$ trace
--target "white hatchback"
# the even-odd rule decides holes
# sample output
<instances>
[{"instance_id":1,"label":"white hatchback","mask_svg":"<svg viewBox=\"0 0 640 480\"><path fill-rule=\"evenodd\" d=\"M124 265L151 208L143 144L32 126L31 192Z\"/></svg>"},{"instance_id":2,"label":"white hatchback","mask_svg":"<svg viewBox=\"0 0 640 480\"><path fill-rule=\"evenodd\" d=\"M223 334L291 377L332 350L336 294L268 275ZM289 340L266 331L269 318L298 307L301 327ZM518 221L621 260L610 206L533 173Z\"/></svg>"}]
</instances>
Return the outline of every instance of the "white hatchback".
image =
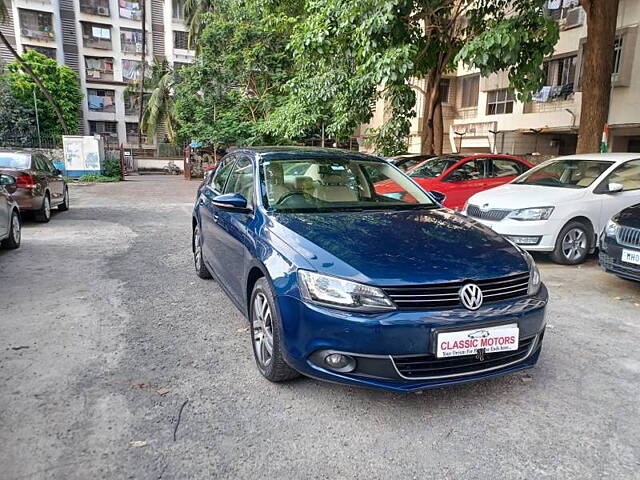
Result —
<instances>
[{"instance_id":1,"label":"white hatchback","mask_svg":"<svg viewBox=\"0 0 640 480\"><path fill-rule=\"evenodd\" d=\"M589 252L594 250L599 236L610 218L623 209L640 202L640 153L612 153L575 155L556 158L543 163L518 177L510 183L473 195L465 205L463 213L491 228L527 250L533 251L550 252L553 261L563 264L577 264L583 262Z\"/></svg>"}]
</instances>

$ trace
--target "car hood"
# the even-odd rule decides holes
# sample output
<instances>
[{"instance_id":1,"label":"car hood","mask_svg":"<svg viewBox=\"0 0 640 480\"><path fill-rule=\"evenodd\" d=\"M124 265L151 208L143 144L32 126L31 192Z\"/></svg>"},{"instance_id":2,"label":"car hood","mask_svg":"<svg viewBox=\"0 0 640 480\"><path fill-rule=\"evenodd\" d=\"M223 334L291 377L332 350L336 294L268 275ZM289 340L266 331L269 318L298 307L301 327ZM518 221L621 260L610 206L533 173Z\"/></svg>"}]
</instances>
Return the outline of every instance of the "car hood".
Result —
<instances>
[{"instance_id":1,"label":"car hood","mask_svg":"<svg viewBox=\"0 0 640 480\"><path fill-rule=\"evenodd\" d=\"M640 228L640 204L637 204L625 209L615 216L615 220L621 225L634 228Z\"/></svg>"},{"instance_id":2,"label":"car hood","mask_svg":"<svg viewBox=\"0 0 640 480\"><path fill-rule=\"evenodd\" d=\"M553 206L563 203L577 200L583 197L586 193L586 189L578 189L518 184L509 183L492 189L477 193L470 198L467 203L486 208L507 209L515 209L532 207Z\"/></svg>"},{"instance_id":3,"label":"car hood","mask_svg":"<svg viewBox=\"0 0 640 480\"><path fill-rule=\"evenodd\" d=\"M316 271L375 285L397 285L431 283L491 278L527 271L527 262L517 248L491 230L478 223L445 209L384 212L377 211L312 214L278 214L273 217L272 232L297 251Z\"/></svg>"}]
</instances>

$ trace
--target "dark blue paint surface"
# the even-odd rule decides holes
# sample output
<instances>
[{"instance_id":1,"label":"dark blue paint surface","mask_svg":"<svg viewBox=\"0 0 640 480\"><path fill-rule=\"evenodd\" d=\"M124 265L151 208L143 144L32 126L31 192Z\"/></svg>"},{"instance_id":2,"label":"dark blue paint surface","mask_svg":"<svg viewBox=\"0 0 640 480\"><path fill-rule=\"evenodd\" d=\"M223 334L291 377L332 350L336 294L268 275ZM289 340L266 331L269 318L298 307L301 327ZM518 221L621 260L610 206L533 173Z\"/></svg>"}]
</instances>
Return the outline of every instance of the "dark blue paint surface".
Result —
<instances>
[{"instance_id":1,"label":"dark blue paint surface","mask_svg":"<svg viewBox=\"0 0 640 480\"><path fill-rule=\"evenodd\" d=\"M306 269L378 286L422 284L493 278L528 271L527 262L517 248L487 228L445 209L277 214L262 206L260 181L255 181L254 213L239 213L220 210L211 201L220 194L204 183L199 189L192 218L201 226L203 254L206 264L235 305L246 315L251 283L257 273L266 277L272 286L282 323L282 337L285 358L292 367L309 376L356 385L406 391L480 379L499 374L491 372L442 381L392 381L337 373L314 366L307 358L320 348L372 355L398 355L432 353L432 329L443 326L469 328L485 323L518 322L522 338L543 332L547 293L544 286L536 297L486 305L474 313L462 308L439 311L394 311L382 313L354 313L319 306L302 301L297 282L297 269ZM339 156L375 159L361 154L333 150L280 147L236 151L230 155L250 157L254 164L254 175L259 179L259 163L265 159ZM505 373L533 366L539 357L537 352L524 362L498 372Z\"/></svg>"}]
</instances>

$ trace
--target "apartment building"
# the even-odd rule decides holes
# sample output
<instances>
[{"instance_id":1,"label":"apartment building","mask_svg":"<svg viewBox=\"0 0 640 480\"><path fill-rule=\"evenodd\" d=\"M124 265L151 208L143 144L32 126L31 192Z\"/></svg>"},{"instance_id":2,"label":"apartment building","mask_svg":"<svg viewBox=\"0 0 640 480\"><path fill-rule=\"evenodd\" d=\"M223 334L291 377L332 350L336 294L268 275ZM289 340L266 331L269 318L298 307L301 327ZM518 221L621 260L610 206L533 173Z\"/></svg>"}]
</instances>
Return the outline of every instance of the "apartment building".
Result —
<instances>
[{"instance_id":1,"label":"apartment building","mask_svg":"<svg viewBox=\"0 0 640 480\"><path fill-rule=\"evenodd\" d=\"M581 113L581 68L587 33L585 13L576 0L549 0L548 13L559 22L561 33L553 55L546 59L543 66L546 78L544 87L534 95L531 102L518 102L508 90L509 84L506 72L498 72L483 78L477 72L466 70L461 64L454 74L441 82L444 128L443 151L448 152L482 152L555 155L575 153ZM640 0L620 0L617 24L617 35L611 57L614 67L609 118L609 148L611 152L640 151L640 51L638 29L640 22ZM409 145L409 152L420 152L422 118L415 118L412 123ZM364 133L367 127L379 127L384 120L384 103L379 101L372 122L359 130ZM416 111L421 113L423 98L418 93Z\"/></svg>"},{"instance_id":2,"label":"apartment building","mask_svg":"<svg viewBox=\"0 0 640 480\"><path fill-rule=\"evenodd\" d=\"M101 134L107 141L131 147L138 147L139 97L128 93L132 84L141 78L142 52L142 1L146 1L146 62L151 65L153 57L165 58L176 68L192 62L196 52L187 48L187 28L184 22L184 0L12 0L9 6L9 21L2 26L3 32L19 52L34 49L70 67L78 74L84 96L81 127L83 134ZM160 133L155 140L143 137L144 148L153 148L162 138ZM8 62L13 60L8 50L0 46L0 62Z\"/></svg>"}]
</instances>

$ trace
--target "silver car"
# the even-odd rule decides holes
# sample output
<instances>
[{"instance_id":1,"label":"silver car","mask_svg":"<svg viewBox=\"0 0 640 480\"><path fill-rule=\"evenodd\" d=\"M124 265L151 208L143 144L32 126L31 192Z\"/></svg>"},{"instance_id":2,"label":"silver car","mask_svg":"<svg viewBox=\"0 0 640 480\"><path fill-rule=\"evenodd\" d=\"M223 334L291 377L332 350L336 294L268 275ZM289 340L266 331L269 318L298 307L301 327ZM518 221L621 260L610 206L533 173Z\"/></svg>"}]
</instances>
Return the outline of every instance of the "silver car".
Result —
<instances>
[{"instance_id":1,"label":"silver car","mask_svg":"<svg viewBox=\"0 0 640 480\"><path fill-rule=\"evenodd\" d=\"M9 175L0 174L0 244L3 248L14 249L20 247L21 235L21 219L18 205L11 194L17 190L15 178Z\"/></svg>"}]
</instances>

